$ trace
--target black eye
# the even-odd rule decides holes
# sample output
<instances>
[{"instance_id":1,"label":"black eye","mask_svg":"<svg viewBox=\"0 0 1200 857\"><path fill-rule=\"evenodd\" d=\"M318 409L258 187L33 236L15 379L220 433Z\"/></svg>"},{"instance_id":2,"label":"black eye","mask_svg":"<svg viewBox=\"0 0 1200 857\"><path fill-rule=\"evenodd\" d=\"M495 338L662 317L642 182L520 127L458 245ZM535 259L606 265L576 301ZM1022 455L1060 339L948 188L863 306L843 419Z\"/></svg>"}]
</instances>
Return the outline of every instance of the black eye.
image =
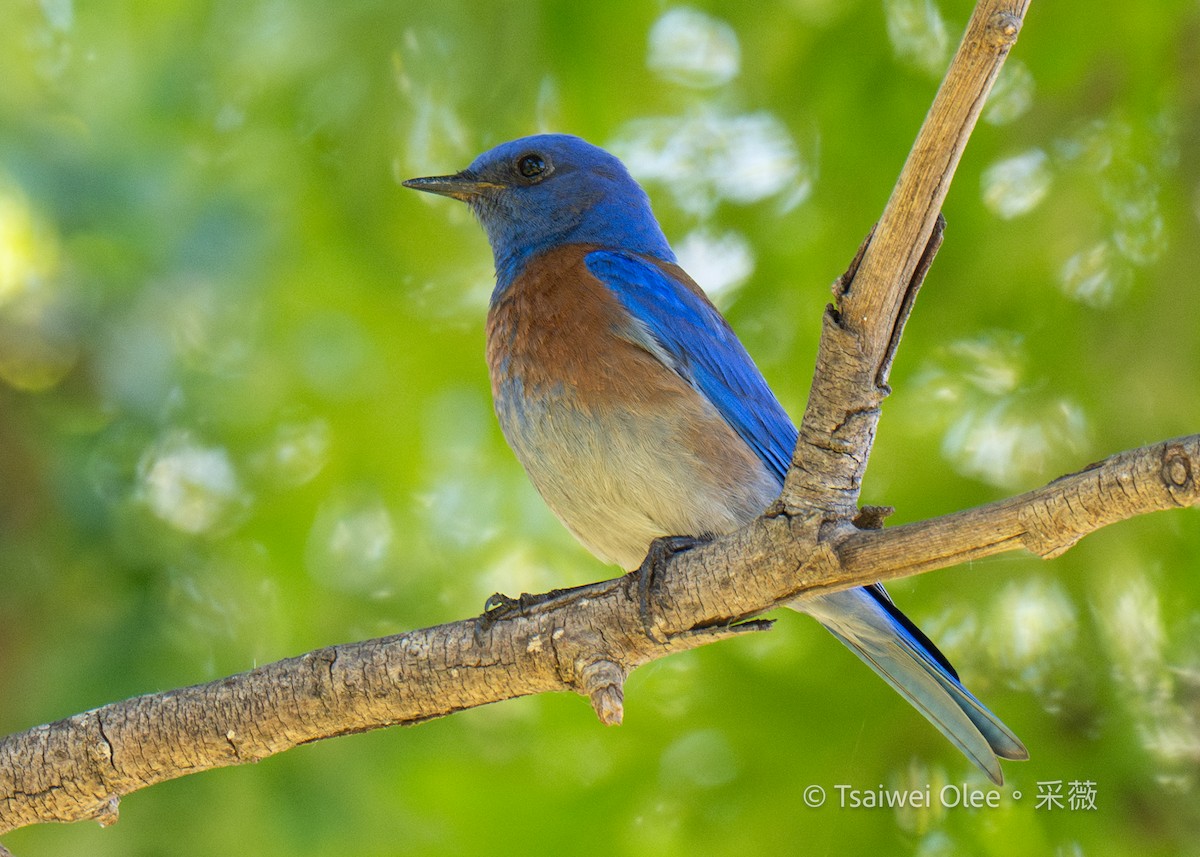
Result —
<instances>
[{"instance_id":1,"label":"black eye","mask_svg":"<svg viewBox=\"0 0 1200 857\"><path fill-rule=\"evenodd\" d=\"M517 168L520 174L527 178L533 178L543 173L546 168L546 163L542 156L535 153L531 153L523 156L517 161Z\"/></svg>"}]
</instances>

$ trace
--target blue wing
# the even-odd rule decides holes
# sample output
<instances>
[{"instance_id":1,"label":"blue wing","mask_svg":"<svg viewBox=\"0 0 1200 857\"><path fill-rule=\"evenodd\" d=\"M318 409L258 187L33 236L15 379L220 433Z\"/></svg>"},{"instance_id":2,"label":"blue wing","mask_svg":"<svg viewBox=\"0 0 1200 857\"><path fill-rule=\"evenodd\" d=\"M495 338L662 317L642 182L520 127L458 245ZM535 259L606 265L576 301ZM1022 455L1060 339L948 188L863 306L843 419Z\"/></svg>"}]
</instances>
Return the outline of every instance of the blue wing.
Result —
<instances>
[{"instance_id":1,"label":"blue wing","mask_svg":"<svg viewBox=\"0 0 1200 857\"><path fill-rule=\"evenodd\" d=\"M797 431L731 327L707 299L644 258L624 252L597 250L584 257L588 270L611 290L639 326L632 335L649 338L639 343L665 358L669 365L705 396L782 483L797 440Z\"/></svg>"}]
</instances>

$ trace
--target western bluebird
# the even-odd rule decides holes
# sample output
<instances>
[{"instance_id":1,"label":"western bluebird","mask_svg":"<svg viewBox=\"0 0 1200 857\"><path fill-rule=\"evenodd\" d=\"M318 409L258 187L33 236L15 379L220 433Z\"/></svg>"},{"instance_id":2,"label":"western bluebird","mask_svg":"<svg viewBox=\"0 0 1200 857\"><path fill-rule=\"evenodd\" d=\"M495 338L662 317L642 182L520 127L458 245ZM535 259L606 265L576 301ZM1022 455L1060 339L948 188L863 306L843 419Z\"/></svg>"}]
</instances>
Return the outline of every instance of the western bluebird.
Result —
<instances>
[{"instance_id":1,"label":"western bluebird","mask_svg":"<svg viewBox=\"0 0 1200 857\"><path fill-rule=\"evenodd\" d=\"M522 138L494 147L456 175L410 179L404 186L466 201L484 226L495 258L496 279L487 321L487 355L496 412L505 437L548 505L578 540L599 558L630 570L639 567L654 539L678 534L711 538L753 521L779 494L798 433L732 329L692 279L680 268L643 191L616 157L576 137L553 134ZM791 606L814 617L920 711L995 783L1003 782L997 758L1027 759L1021 741L964 687L947 659L876 585L798 600Z\"/></svg>"}]
</instances>

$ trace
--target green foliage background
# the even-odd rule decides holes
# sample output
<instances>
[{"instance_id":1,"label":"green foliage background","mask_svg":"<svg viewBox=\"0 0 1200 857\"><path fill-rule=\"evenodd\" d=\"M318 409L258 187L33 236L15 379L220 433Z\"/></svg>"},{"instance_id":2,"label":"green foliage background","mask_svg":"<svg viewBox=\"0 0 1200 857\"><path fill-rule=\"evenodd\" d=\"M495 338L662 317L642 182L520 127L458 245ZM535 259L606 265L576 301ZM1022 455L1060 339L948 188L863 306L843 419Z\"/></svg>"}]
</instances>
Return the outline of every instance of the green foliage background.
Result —
<instances>
[{"instance_id":1,"label":"green foliage background","mask_svg":"<svg viewBox=\"0 0 1200 857\"><path fill-rule=\"evenodd\" d=\"M457 170L487 146L537 130L572 131L623 153L667 152L665 165L633 159L672 241L730 241L710 259L744 263L719 300L790 412L802 410L827 291L880 211L971 7L962 0L699 2L688 22L708 37L709 53L672 50L663 4L635 2L304 2L0 0L0 732L14 732L131 695L193 684L321 646L465 617L493 591L534 591L611 575L571 541L526 483L491 417L481 346L491 255L463 206L401 190L400 178ZM114 829L85 824L24 829L4 841L18 855L266 855L841 853L1200 854L1200 513L1193 508L1116 525L1051 563L1011 556L896 584L892 593L957 663L967 683L1026 740L1033 760L1008 766L1001 809L910 812L836 808L834 787L985 785L950 745L811 621L786 614L773 633L673 658L632 676L624 727L602 729L580 698L522 699L419 726L322 742L249 767L192 776L128 797ZM863 498L913 520L1004 497L1124 448L1200 430L1200 145L1200 7L1180 0L1145 5L1037 0L988 116L973 137L947 204L948 237L905 336ZM1035 809L1038 782L1094 781L1096 809ZM801 798L810 783L828 789L831 803L811 810Z\"/></svg>"}]
</instances>

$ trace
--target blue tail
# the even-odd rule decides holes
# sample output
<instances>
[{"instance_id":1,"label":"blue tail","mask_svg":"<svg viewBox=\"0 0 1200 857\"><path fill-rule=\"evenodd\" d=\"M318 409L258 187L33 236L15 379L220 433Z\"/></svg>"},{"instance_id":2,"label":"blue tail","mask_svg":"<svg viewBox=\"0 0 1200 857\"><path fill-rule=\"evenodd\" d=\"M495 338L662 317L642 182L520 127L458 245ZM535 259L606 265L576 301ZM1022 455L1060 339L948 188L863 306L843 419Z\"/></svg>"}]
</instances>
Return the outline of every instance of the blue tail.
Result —
<instances>
[{"instance_id":1,"label":"blue tail","mask_svg":"<svg viewBox=\"0 0 1200 857\"><path fill-rule=\"evenodd\" d=\"M904 697L997 785L1002 784L1003 778L997 757L1012 760L1026 760L1029 754L1020 740L993 714L962 686L951 664L917 627L894 606L881 586L876 585L797 601L790 606L813 616Z\"/></svg>"}]
</instances>

